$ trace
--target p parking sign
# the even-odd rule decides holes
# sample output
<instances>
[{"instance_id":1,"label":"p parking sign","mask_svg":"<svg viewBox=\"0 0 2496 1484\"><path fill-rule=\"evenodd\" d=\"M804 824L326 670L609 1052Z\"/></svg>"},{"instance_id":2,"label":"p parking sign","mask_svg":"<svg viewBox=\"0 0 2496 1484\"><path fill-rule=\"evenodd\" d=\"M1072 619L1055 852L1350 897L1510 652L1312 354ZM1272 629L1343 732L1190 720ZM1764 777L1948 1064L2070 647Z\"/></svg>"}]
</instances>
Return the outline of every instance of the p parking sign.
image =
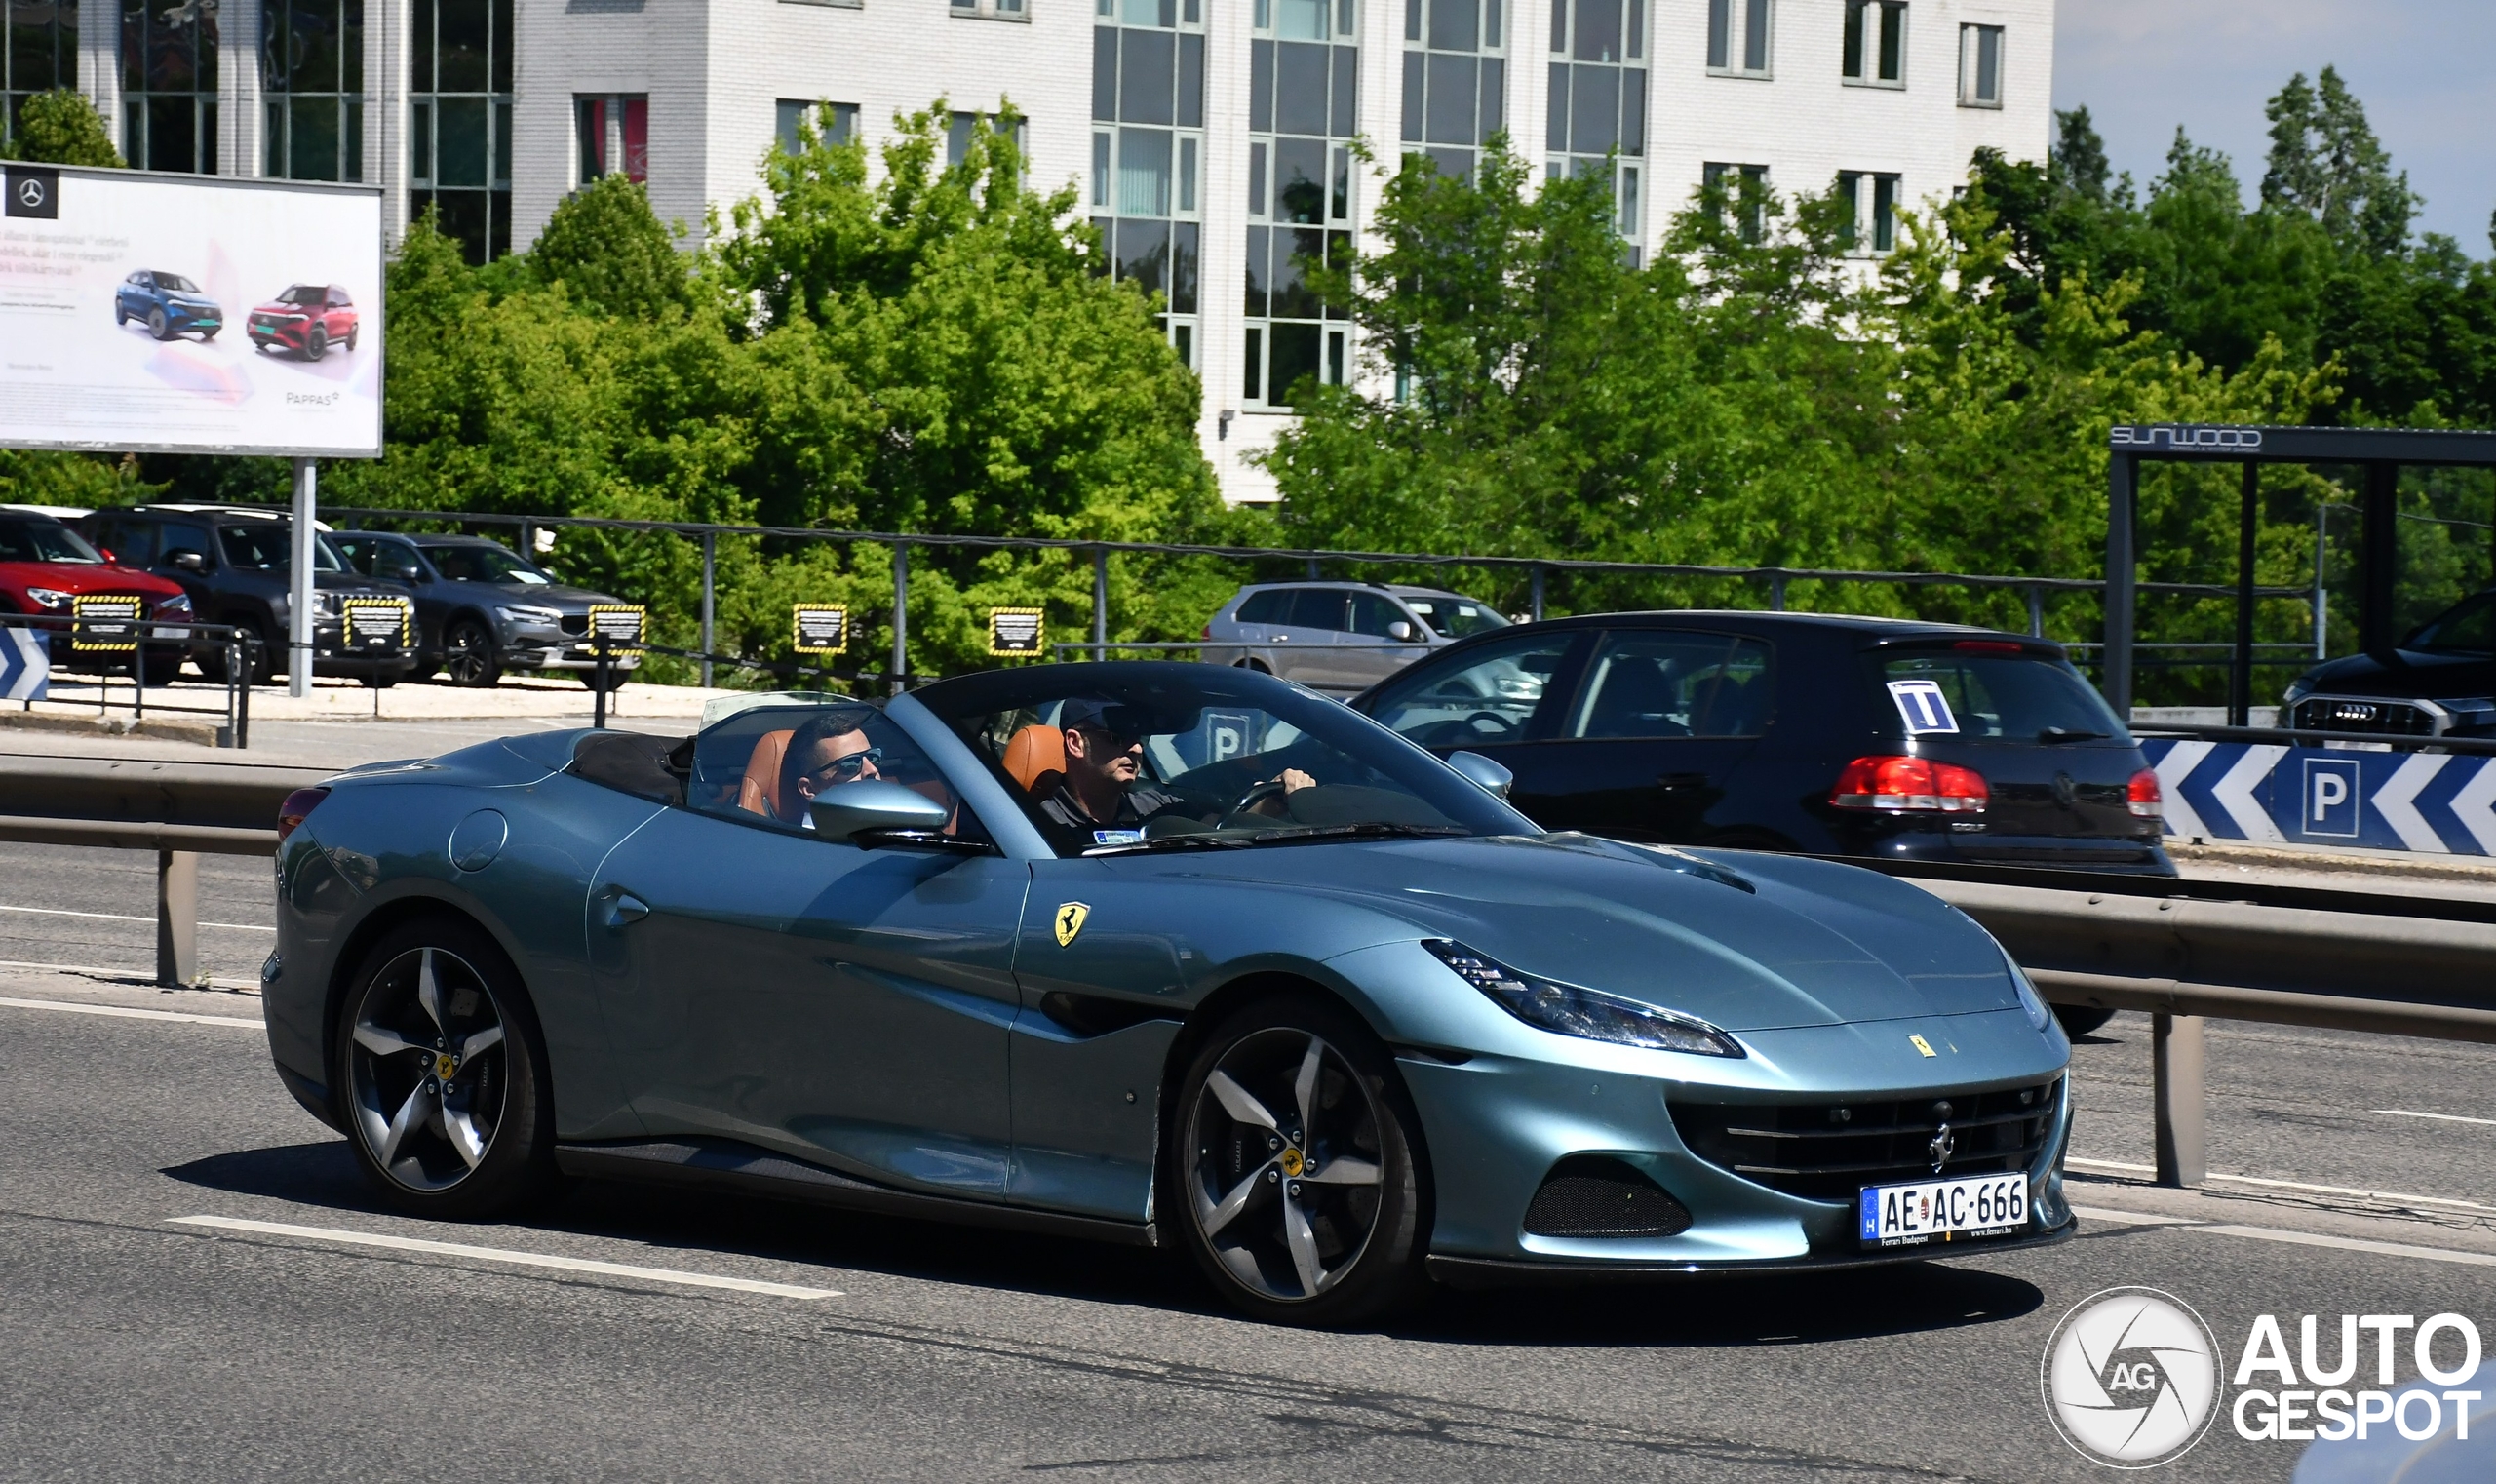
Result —
<instances>
[{"instance_id":1,"label":"p parking sign","mask_svg":"<svg viewBox=\"0 0 2496 1484\"><path fill-rule=\"evenodd\" d=\"M1044 611L1038 608L1000 607L989 609L989 653L993 656L1039 655L1044 649Z\"/></svg>"},{"instance_id":2,"label":"p parking sign","mask_svg":"<svg viewBox=\"0 0 2496 1484\"><path fill-rule=\"evenodd\" d=\"M2304 759L2304 783L2301 833L2308 836L2354 839L2360 837L2361 799L2360 763L2355 760Z\"/></svg>"},{"instance_id":3,"label":"p parking sign","mask_svg":"<svg viewBox=\"0 0 2496 1484\"><path fill-rule=\"evenodd\" d=\"M793 650L800 654L837 655L846 652L849 639L848 610L844 605L800 604L793 605Z\"/></svg>"}]
</instances>

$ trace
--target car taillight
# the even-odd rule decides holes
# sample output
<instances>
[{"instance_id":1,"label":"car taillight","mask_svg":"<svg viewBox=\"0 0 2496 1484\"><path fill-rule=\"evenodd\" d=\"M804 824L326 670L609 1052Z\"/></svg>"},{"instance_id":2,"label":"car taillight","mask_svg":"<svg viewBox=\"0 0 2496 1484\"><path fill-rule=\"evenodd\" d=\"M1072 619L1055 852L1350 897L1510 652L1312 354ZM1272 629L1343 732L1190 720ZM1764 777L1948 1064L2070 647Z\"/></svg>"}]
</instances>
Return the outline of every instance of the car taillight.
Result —
<instances>
[{"instance_id":1,"label":"car taillight","mask_svg":"<svg viewBox=\"0 0 2496 1484\"><path fill-rule=\"evenodd\" d=\"M1211 640L1214 637L1210 622L1207 622L1202 629L1200 637L1207 640Z\"/></svg>"},{"instance_id":2,"label":"car taillight","mask_svg":"<svg viewBox=\"0 0 2496 1484\"><path fill-rule=\"evenodd\" d=\"M1872 756L1857 758L1846 766L1829 799L1832 805L1850 808L1952 812L1982 812L1988 807L1989 791L1984 779L1971 769L1912 756Z\"/></svg>"},{"instance_id":3,"label":"car taillight","mask_svg":"<svg viewBox=\"0 0 2496 1484\"><path fill-rule=\"evenodd\" d=\"M2126 790L2129 812L2138 817L2155 818L2163 817L2163 793L2160 780L2154 769L2144 767L2128 779Z\"/></svg>"},{"instance_id":4,"label":"car taillight","mask_svg":"<svg viewBox=\"0 0 2496 1484\"><path fill-rule=\"evenodd\" d=\"M311 813L332 792L327 786L292 790L283 801L278 812L277 830L281 843L302 825Z\"/></svg>"}]
</instances>

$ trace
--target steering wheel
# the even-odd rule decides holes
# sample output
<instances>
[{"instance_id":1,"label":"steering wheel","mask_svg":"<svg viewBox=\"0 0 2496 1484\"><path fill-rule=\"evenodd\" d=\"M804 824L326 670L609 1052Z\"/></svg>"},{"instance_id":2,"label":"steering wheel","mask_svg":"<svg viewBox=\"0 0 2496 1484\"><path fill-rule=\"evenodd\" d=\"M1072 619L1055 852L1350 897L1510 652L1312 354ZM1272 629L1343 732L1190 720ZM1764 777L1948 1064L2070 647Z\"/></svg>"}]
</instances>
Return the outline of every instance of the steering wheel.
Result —
<instances>
[{"instance_id":1,"label":"steering wheel","mask_svg":"<svg viewBox=\"0 0 2496 1484\"><path fill-rule=\"evenodd\" d=\"M1279 778L1253 784L1241 797L1228 812L1231 817L1254 812L1257 805L1269 800L1284 797L1287 792L1286 786Z\"/></svg>"},{"instance_id":2,"label":"steering wheel","mask_svg":"<svg viewBox=\"0 0 2496 1484\"><path fill-rule=\"evenodd\" d=\"M1477 711L1466 719L1466 724L1477 733L1475 740L1490 742L1505 740L1514 736L1519 729L1516 722L1503 715L1491 711Z\"/></svg>"}]
</instances>

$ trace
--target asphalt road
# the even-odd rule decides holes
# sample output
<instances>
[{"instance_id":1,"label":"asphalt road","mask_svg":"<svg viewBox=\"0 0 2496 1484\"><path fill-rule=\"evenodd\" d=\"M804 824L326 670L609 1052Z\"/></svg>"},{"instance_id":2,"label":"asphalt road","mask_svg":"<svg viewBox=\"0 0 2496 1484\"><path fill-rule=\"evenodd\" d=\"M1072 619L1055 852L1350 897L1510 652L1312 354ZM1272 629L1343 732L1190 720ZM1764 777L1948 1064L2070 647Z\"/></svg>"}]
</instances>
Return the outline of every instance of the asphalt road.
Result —
<instances>
[{"instance_id":1,"label":"asphalt road","mask_svg":"<svg viewBox=\"0 0 2496 1484\"><path fill-rule=\"evenodd\" d=\"M1137 1252L588 1184L524 1222L462 1228L405 1220L373 1203L337 1139L295 1109L271 1075L252 996L150 991L152 862L108 852L0 845L0 905L115 916L0 912L0 959L87 969L2 968L0 1017L0 1478L864 1478L1278 1479L2073 1480L2108 1477L2059 1442L2039 1405L2038 1359L2056 1318L2112 1285L2155 1285L2192 1303L2233 1356L2253 1317L2460 1311L2496 1339L2496 1124L2406 1117L2496 1118L2496 1049L2239 1026L2211 1028L2213 1169L2277 1185L2217 1182L2204 1196L2146 1191L2120 1166L2148 1163L2146 1025L2127 1016L2077 1049L2081 1181L2086 1234L2060 1249L1814 1277L1734 1279L1625 1290L1443 1295L1384 1329L1315 1335L1258 1326L1219 1310L1188 1275ZM218 975L246 976L267 946L263 863L207 861L203 956ZM2200 1480L2284 1480L2298 1445L2241 1441L2223 1421L2170 1476ZM357 1246L318 1232L460 1242L503 1257ZM510 1257L625 1264L677 1278L519 1265ZM838 1293L824 1298L685 1284L683 1275ZM198 1216L312 1228L312 1235L178 1224ZM98 1005L202 1019L98 1015Z\"/></svg>"}]
</instances>

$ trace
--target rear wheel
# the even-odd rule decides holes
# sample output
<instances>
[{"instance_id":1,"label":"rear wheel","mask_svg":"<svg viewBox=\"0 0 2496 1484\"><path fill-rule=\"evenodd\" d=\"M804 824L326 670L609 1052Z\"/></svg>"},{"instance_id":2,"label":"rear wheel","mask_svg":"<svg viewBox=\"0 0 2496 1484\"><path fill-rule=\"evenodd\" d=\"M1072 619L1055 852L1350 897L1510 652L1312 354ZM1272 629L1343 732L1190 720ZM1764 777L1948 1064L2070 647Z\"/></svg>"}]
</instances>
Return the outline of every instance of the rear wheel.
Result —
<instances>
[{"instance_id":1,"label":"rear wheel","mask_svg":"<svg viewBox=\"0 0 2496 1484\"><path fill-rule=\"evenodd\" d=\"M498 682L500 670L493 634L481 621L471 618L455 620L445 632L443 670L451 683L464 686L491 686Z\"/></svg>"},{"instance_id":2,"label":"rear wheel","mask_svg":"<svg viewBox=\"0 0 2496 1484\"><path fill-rule=\"evenodd\" d=\"M483 1218L511 1210L552 1187L554 1130L550 1081L543 1042L516 973L493 940L465 920L420 918L390 932L365 957L341 1012L332 1061L352 1149L367 1176L390 1202L416 1215L452 1219Z\"/></svg>"},{"instance_id":3,"label":"rear wheel","mask_svg":"<svg viewBox=\"0 0 2496 1484\"><path fill-rule=\"evenodd\" d=\"M1385 1311L1420 1291L1429 1185L1417 1149L1419 1124L1384 1049L1366 1026L1341 1007L1311 996L1252 1004L1223 1022L1202 1043L1180 1084L1160 1186L1181 1208L1166 1216L1198 1266L1228 1303L1271 1322L1323 1326L1357 1322Z\"/></svg>"}]
</instances>

